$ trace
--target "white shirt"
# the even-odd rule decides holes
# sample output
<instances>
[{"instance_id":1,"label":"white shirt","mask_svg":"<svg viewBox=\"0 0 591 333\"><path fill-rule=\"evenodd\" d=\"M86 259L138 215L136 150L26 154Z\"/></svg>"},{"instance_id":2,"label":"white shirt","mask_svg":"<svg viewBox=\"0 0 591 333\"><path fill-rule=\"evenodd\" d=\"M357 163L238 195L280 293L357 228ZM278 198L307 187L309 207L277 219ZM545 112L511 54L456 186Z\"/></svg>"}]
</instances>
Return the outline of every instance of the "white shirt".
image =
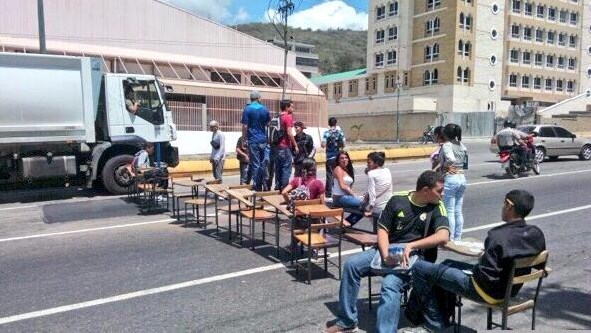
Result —
<instances>
[{"instance_id":1,"label":"white shirt","mask_svg":"<svg viewBox=\"0 0 591 333\"><path fill-rule=\"evenodd\" d=\"M374 213L381 213L392 195L392 176L390 170L386 168L380 168L371 170L367 173L368 177L368 189L367 191L369 199L369 205Z\"/></svg>"},{"instance_id":2,"label":"white shirt","mask_svg":"<svg viewBox=\"0 0 591 333\"><path fill-rule=\"evenodd\" d=\"M332 191L334 196L339 196L348 195L341 188L338 181L337 177L333 177L333 187ZM354 181L352 177L350 177L345 171L345 174L343 178L344 183L348 186L350 187Z\"/></svg>"}]
</instances>

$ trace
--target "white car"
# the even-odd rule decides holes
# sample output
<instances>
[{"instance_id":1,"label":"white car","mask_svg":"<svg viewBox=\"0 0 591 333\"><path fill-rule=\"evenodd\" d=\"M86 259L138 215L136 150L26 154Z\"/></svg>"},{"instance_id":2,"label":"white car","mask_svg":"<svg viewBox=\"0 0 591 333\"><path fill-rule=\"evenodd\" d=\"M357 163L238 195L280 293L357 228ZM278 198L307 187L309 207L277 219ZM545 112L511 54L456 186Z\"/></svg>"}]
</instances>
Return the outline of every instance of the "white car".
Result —
<instances>
[{"instance_id":1,"label":"white car","mask_svg":"<svg viewBox=\"0 0 591 333\"><path fill-rule=\"evenodd\" d=\"M542 163L545 157L555 161L559 156L576 155L582 160L591 160L591 140L578 137L560 126L550 125L522 125L515 128L527 134L535 133L534 142L536 149L536 158L539 163ZM491 138L489 150L496 155L499 151L495 135Z\"/></svg>"}]
</instances>

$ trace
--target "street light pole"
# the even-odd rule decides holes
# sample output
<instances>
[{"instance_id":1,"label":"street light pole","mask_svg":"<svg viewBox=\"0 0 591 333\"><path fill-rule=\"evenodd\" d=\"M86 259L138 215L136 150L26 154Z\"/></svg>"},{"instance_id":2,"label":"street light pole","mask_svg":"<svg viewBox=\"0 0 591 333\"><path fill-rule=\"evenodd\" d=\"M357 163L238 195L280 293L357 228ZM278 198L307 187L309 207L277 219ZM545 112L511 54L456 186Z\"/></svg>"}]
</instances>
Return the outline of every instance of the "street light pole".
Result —
<instances>
[{"instance_id":1,"label":"street light pole","mask_svg":"<svg viewBox=\"0 0 591 333\"><path fill-rule=\"evenodd\" d=\"M39 43L39 51L41 54L45 54L46 52L45 28L44 23L44 15L43 0L37 0L38 18Z\"/></svg>"},{"instance_id":2,"label":"street light pole","mask_svg":"<svg viewBox=\"0 0 591 333\"><path fill-rule=\"evenodd\" d=\"M396 122L396 143L400 143L400 137L399 133L400 127L400 92L402 85L400 82L400 41L398 41L397 46L396 63L397 61L396 83L397 91L397 95Z\"/></svg>"}]
</instances>

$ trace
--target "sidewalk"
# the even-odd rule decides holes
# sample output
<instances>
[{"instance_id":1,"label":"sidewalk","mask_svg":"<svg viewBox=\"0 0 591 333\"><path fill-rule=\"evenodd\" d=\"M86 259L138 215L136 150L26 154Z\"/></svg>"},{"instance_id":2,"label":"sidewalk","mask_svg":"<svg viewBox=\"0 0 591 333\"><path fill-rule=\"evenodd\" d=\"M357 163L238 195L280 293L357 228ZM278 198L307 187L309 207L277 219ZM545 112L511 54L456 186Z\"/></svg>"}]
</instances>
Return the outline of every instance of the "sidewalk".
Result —
<instances>
[{"instance_id":1,"label":"sidewalk","mask_svg":"<svg viewBox=\"0 0 591 333\"><path fill-rule=\"evenodd\" d=\"M391 143L365 143L361 144L351 144L346 147L352 161L361 161L365 162L368 154L374 151L384 151L386 155L387 160L422 158L427 157L436 150L436 145L432 144L425 145L404 143L397 144ZM181 160L178 166L174 168L169 168L169 173L199 173L211 171L211 165L209 161L209 155L185 155L180 157ZM237 171L240 164L233 153L226 156L224 167L224 171ZM325 156L324 149L318 149L315 158L319 164L325 162Z\"/></svg>"}]
</instances>

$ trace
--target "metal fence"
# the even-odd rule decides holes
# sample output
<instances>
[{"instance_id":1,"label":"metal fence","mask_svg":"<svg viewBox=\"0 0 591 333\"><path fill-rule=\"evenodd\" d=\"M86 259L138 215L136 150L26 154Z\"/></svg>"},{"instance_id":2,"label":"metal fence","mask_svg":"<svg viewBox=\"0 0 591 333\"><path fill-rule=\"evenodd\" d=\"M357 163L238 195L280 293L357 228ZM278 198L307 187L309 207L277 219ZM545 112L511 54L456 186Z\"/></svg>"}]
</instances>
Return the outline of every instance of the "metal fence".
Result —
<instances>
[{"instance_id":1,"label":"metal fence","mask_svg":"<svg viewBox=\"0 0 591 333\"><path fill-rule=\"evenodd\" d=\"M172 113L173 119L177 127L177 130L184 131L200 131L204 130L203 115L205 108L205 104L192 102L168 101L168 104Z\"/></svg>"}]
</instances>

